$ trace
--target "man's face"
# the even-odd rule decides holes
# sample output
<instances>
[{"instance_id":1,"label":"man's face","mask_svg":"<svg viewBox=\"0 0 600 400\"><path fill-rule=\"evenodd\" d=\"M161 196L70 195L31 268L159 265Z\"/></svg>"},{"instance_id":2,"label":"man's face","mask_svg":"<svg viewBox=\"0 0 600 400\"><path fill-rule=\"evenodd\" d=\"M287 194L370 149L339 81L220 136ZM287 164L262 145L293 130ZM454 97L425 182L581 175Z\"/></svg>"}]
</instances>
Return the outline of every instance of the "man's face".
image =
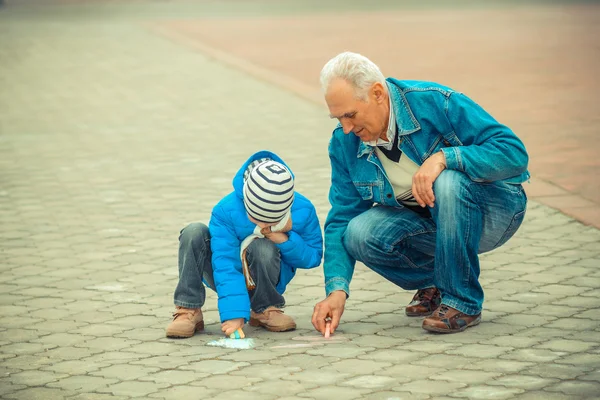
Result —
<instances>
[{"instance_id":1,"label":"man's face","mask_svg":"<svg viewBox=\"0 0 600 400\"><path fill-rule=\"evenodd\" d=\"M369 89L366 101L362 100L356 98L353 87L349 83L342 79L335 79L331 83L325 95L325 99L327 103L330 113L330 117L338 119L342 125L345 134L352 132L364 142L369 142L383 136L385 139L389 117L389 105L387 92L381 83L376 83Z\"/></svg>"}]
</instances>

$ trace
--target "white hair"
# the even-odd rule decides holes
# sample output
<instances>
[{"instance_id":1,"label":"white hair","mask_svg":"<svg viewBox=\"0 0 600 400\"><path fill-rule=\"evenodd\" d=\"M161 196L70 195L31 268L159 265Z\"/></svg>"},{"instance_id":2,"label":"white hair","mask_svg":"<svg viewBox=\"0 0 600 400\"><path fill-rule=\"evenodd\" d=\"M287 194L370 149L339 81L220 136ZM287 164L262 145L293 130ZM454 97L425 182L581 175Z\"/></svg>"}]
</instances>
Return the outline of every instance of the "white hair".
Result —
<instances>
[{"instance_id":1,"label":"white hair","mask_svg":"<svg viewBox=\"0 0 600 400\"><path fill-rule=\"evenodd\" d=\"M386 87L385 78L378 66L366 57L360 54L351 52L344 52L339 54L327 62L321 71L320 78L321 86L324 93L326 94L332 81L337 78L343 79L353 87L357 98L362 100L366 100L368 91L374 83L379 82Z\"/></svg>"}]
</instances>

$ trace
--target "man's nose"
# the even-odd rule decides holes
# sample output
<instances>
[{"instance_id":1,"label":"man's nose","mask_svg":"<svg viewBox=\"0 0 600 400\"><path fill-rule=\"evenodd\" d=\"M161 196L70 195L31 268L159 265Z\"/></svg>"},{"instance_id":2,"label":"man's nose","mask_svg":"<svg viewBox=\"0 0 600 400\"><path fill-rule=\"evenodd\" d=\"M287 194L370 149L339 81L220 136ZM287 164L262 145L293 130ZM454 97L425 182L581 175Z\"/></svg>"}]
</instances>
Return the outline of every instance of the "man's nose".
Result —
<instances>
[{"instance_id":1,"label":"man's nose","mask_svg":"<svg viewBox=\"0 0 600 400\"><path fill-rule=\"evenodd\" d=\"M353 129L354 128L353 124L347 121L343 121L341 122L343 130L345 134L349 134Z\"/></svg>"}]
</instances>

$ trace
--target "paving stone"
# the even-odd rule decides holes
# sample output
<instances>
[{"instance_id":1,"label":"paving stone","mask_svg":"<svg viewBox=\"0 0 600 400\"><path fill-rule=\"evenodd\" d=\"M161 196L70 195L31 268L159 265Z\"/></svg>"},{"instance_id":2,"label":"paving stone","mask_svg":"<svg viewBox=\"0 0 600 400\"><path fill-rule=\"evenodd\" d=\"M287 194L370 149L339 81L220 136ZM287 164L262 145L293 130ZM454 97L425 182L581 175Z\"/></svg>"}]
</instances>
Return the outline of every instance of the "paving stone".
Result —
<instances>
[{"instance_id":1,"label":"paving stone","mask_svg":"<svg viewBox=\"0 0 600 400\"><path fill-rule=\"evenodd\" d=\"M89 393L82 393L69 398L69 400L125 400L129 398L130 397L119 396L115 396L107 394Z\"/></svg>"},{"instance_id":2,"label":"paving stone","mask_svg":"<svg viewBox=\"0 0 600 400\"><path fill-rule=\"evenodd\" d=\"M523 370L528 369L535 365L533 362L518 361L510 360L492 359L487 360L475 361L470 365L464 368L475 370L481 370L485 371L507 373L523 371Z\"/></svg>"},{"instance_id":3,"label":"paving stone","mask_svg":"<svg viewBox=\"0 0 600 400\"><path fill-rule=\"evenodd\" d=\"M199 373L216 374L225 374L237 370L250 364L246 362L236 362L220 360L204 360L197 362L191 363L179 368L185 370L191 370L195 371Z\"/></svg>"},{"instance_id":4,"label":"paving stone","mask_svg":"<svg viewBox=\"0 0 600 400\"><path fill-rule=\"evenodd\" d=\"M150 374L148 373L142 373L142 376L138 378L141 381L152 381L158 383L162 383L170 385L184 385L191 382L198 380L199 377L197 373L191 371L171 370L166 370ZM130 374L126 374L128 375L123 376L130 376Z\"/></svg>"},{"instance_id":5,"label":"paving stone","mask_svg":"<svg viewBox=\"0 0 600 400\"><path fill-rule=\"evenodd\" d=\"M253 399L259 400L264 399L269 400L278 398L276 396L270 395L264 393L258 392L250 392L246 390L231 390L225 392L215 393L213 399L223 400L228 399L241 400L246 399L255 400Z\"/></svg>"},{"instance_id":6,"label":"paving stone","mask_svg":"<svg viewBox=\"0 0 600 400\"><path fill-rule=\"evenodd\" d=\"M518 349L510 353L506 354L500 356L500 358L506 359L510 359L519 361L532 362L550 362L556 360L565 354L564 352L557 352L548 350L540 349L533 349Z\"/></svg>"},{"instance_id":7,"label":"paving stone","mask_svg":"<svg viewBox=\"0 0 600 400\"><path fill-rule=\"evenodd\" d=\"M592 398L597 396L600 391L600 383L596 382L588 382L576 380L574 381L564 381L557 384L553 386L547 388L544 390L550 391L561 392L573 396L581 396L585 398Z\"/></svg>"},{"instance_id":8,"label":"paving stone","mask_svg":"<svg viewBox=\"0 0 600 400\"><path fill-rule=\"evenodd\" d=\"M58 380L67 377L68 375L59 373L55 373L50 371L41 371L30 370L21 372L10 374L10 381L14 384L21 384L29 386L41 386Z\"/></svg>"},{"instance_id":9,"label":"paving stone","mask_svg":"<svg viewBox=\"0 0 600 400\"><path fill-rule=\"evenodd\" d=\"M287 381L279 380L270 380L272 381L258 382L244 388L245 391L252 392L256 392L276 397L283 395L281 394L292 395L299 395L304 393L308 390L317 386L316 384L303 381L302 382L286 380Z\"/></svg>"},{"instance_id":10,"label":"paving stone","mask_svg":"<svg viewBox=\"0 0 600 400\"><path fill-rule=\"evenodd\" d=\"M320 368L325 366L329 366L335 362L339 361L339 358L333 357L313 356L302 354L281 356L277 359L272 361L271 364L274 365L292 366L304 369L312 368Z\"/></svg>"},{"instance_id":11,"label":"paving stone","mask_svg":"<svg viewBox=\"0 0 600 400\"><path fill-rule=\"evenodd\" d=\"M392 377L386 376L361 375L340 383L340 385L345 386L350 386L358 388L371 389L378 389L378 390L383 388L388 389L398 383L398 379Z\"/></svg>"},{"instance_id":12,"label":"paving stone","mask_svg":"<svg viewBox=\"0 0 600 400\"><path fill-rule=\"evenodd\" d=\"M540 390L549 386L557 382L553 379L545 379L537 377L524 375L506 375L487 382L487 385L494 385L502 386L510 388L519 388L527 390Z\"/></svg>"},{"instance_id":13,"label":"paving stone","mask_svg":"<svg viewBox=\"0 0 600 400\"><path fill-rule=\"evenodd\" d=\"M593 381L600 382L600 369L597 370L589 373L588 373L579 377L580 380L587 381Z\"/></svg>"},{"instance_id":14,"label":"paving stone","mask_svg":"<svg viewBox=\"0 0 600 400\"><path fill-rule=\"evenodd\" d=\"M382 361L397 363L405 363L420 359L424 357L428 353L421 353L410 351L390 349L385 350L379 350L371 352L367 354L358 356L359 359Z\"/></svg>"},{"instance_id":15,"label":"paving stone","mask_svg":"<svg viewBox=\"0 0 600 400\"><path fill-rule=\"evenodd\" d=\"M362 396L361 399L370 400L379 400L383 399L392 400L402 400L409 399L413 400L428 399L432 398L429 395L425 394L412 393L399 391L379 391L373 393L367 394ZM443 400L443 398L437 397L435 399Z\"/></svg>"},{"instance_id":16,"label":"paving stone","mask_svg":"<svg viewBox=\"0 0 600 400\"><path fill-rule=\"evenodd\" d=\"M545 378L568 379L574 379L581 376L587 371L591 370L591 368L579 366L576 367L568 364L545 363L541 363L520 373L539 376Z\"/></svg>"},{"instance_id":17,"label":"paving stone","mask_svg":"<svg viewBox=\"0 0 600 400\"><path fill-rule=\"evenodd\" d=\"M474 344L468 346L446 350L446 354L454 354L463 356L467 357L482 358L495 358L512 350L512 347L504 347L488 345Z\"/></svg>"},{"instance_id":18,"label":"paving stone","mask_svg":"<svg viewBox=\"0 0 600 400\"><path fill-rule=\"evenodd\" d=\"M118 382L118 379L109 379L84 375L72 375L46 385L49 387L57 388L72 392L92 392Z\"/></svg>"},{"instance_id":19,"label":"paving stone","mask_svg":"<svg viewBox=\"0 0 600 400\"><path fill-rule=\"evenodd\" d=\"M416 361L412 361L411 364L429 366L429 367L450 368L463 368L473 363L475 361L469 357L464 357L456 355L437 354L435 355L429 355Z\"/></svg>"},{"instance_id":20,"label":"paving stone","mask_svg":"<svg viewBox=\"0 0 600 400\"><path fill-rule=\"evenodd\" d=\"M331 386L327 386L308 390L304 393L300 394L299 396L304 398L305 397L311 398L317 400L327 400L332 398L336 398L353 399L361 398L364 394L370 392L367 390L363 390L355 388L350 388Z\"/></svg>"},{"instance_id":21,"label":"paving stone","mask_svg":"<svg viewBox=\"0 0 600 400\"><path fill-rule=\"evenodd\" d=\"M48 335L42 336L36 339L31 340L32 343L40 343L46 346L61 346L59 347L71 346L75 344L79 343L92 338L87 336L79 335L68 333L56 333Z\"/></svg>"},{"instance_id":22,"label":"paving stone","mask_svg":"<svg viewBox=\"0 0 600 400\"><path fill-rule=\"evenodd\" d=\"M5 395L5 398L9 399L24 400L62 400L68 395L73 393L66 392L58 389L53 389L41 387L36 387L32 388L29 388L15 392Z\"/></svg>"},{"instance_id":23,"label":"paving stone","mask_svg":"<svg viewBox=\"0 0 600 400\"><path fill-rule=\"evenodd\" d=\"M597 343L591 343L579 341L571 340L553 340L534 346L537 348L542 348L561 352L583 352L591 349L597 346Z\"/></svg>"},{"instance_id":24,"label":"paving stone","mask_svg":"<svg viewBox=\"0 0 600 400\"><path fill-rule=\"evenodd\" d=\"M2 351L9 354L23 355L36 354L43 353L45 350L50 349L57 347L56 345L46 345L38 343L20 342L22 343L13 343L2 347Z\"/></svg>"},{"instance_id":25,"label":"paving stone","mask_svg":"<svg viewBox=\"0 0 600 400\"><path fill-rule=\"evenodd\" d=\"M555 393L544 391L529 391L515 397L515 399L522 400L572 400L575 398L572 396L567 396L561 393Z\"/></svg>"},{"instance_id":26,"label":"paving stone","mask_svg":"<svg viewBox=\"0 0 600 400\"><path fill-rule=\"evenodd\" d=\"M160 383L131 381L127 381L110 385L105 388L101 388L95 389L101 393L111 393L118 396L145 397L152 393L154 393L169 386L169 385Z\"/></svg>"},{"instance_id":27,"label":"paving stone","mask_svg":"<svg viewBox=\"0 0 600 400\"><path fill-rule=\"evenodd\" d=\"M263 381L263 379L261 378L250 376L227 374L218 374L220 375L207 376L197 380L198 381L193 384L199 386L220 392L237 389L242 389ZM253 368L246 368L245 371L251 370ZM269 377L265 377L266 380Z\"/></svg>"},{"instance_id":28,"label":"paving stone","mask_svg":"<svg viewBox=\"0 0 600 400\"><path fill-rule=\"evenodd\" d=\"M402 384L394 388L394 390L404 391L412 393L417 393L428 394L434 396L449 393L455 393L458 389L466 387L466 385L461 383L444 381L417 380Z\"/></svg>"},{"instance_id":29,"label":"paving stone","mask_svg":"<svg viewBox=\"0 0 600 400\"><path fill-rule=\"evenodd\" d=\"M593 367L597 367L598 363L598 354L576 354L572 355L565 356L559 359L554 362L561 364L569 364L577 366L582 366L586 367L588 366Z\"/></svg>"},{"instance_id":30,"label":"paving stone","mask_svg":"<svg viewBox=\"0 0 600 400\"><path fill-rule=\"evenodd\" d=\"M207 396L219 393L215 388L208 389L204 387L190 386L174 386L162 390L157 393L151 394L147 396L147 398L156 399L173 400L190 399L194 399L200 396Z\"/></svg>"},{"instance_id":31,"label":"paving stone","mask_svg":"<svg viewBox=\"0 0 600 400\"><path fill-rule=\"evenodd\" d=\"M542 304L535 307L527 311L532 314L550 316L559 318L562 317L569 317L577 315L582 311L576 308L557 305Z\"/></svg>"},{"instance_id":32,"label":"paving stone","mask_svg":"<svg viewBox=\"0 0 600 400\"><path fill-rule=\"evenodd\" d=\"M490 340L487 340L484 342L494 345L506 347L521 348L529 348L539 343L540 343L541 339L529 337L519 336L514 335L512 336L502 336L496 337Z\"/></svg>"},{"instance_id":33,"label":"paving stone","mask_svg":"<svg viewBox=\"0 0 600 400\"><path fill-rule=\"evenodd\" d=\"M462 397L472 399L510 399L515 398L516 394L523 393L523 389L513 388L496 387L488 386L471 386L471 387L460 389L453 393L453 396L458 397Z\"/></svg>"},{"instance_id":34,"label":"paving stone","mask_svg":"<svg viewBox=\"0 0 600 400\"><path fill-rule=\"evenodd\" d=\"M512 314L504 317L498 318L497 323L501 323L512 325L518 325L528 327L548 326L547 324L557 318L550 316L543 316L532 314Z\"/></svg>"},{"instance_id":35,"label":"paving stone","mask_svg":"<svg viewBox=\"0 0 600 400\"><path fill-rule=\"evenodd\" d=\"M106 366L106 364L92 362L79 360L71 360L67 361L55 362L49 365L43 365L41 370L45 370L72 375L80 374L83 375L92 372L96 371L101 368Z\"/></svg>"},{"instance_id":36,"label":"paving stone","mask_svg":"<svg viewBox=\"0 0 600 400\"><path fill-rule=\"evenodd\" d=\"M101 349L104 351L111 351L127 349L128 352L136 345L141 342L134 340L128 340L120 338L106 337L100 337L87 340L82 343L78 343L76 347L84 347L92 349Z\"/></svg>"},{"instance_id":37,"label":"paving stone","mask_svg":"<svg viewBox=\"0 0 600 400\"><path fill-rule=\"evenodd\" d=\"M332 363L329 367L333 370L344 373L352 373L358 371L364 374L372 373L376 371L390 367L392 364L388 362L381 362L370 360L343 360L336 362Z\"/></svg>"},{"instance_id":38,"label":"paving stone","mask_svg":"<svg viewBox=\"0 0 600 400\"><path fill-rule=\"evenodd\" d=\"M135 380L141 377L147 376L156 372L160 370L157 368L143 367L138 365L122 364L115 364L110 366L102 368L97 371L91 372L90 375L121 380Z\"/></svg>"},{"instance_id":39,"label":"paving stone","mask_svg":"<svg viewBox=\"0 0 600 400\"><path fill-rule=\"evenodd\" d=\"M584 319L576 318L564 318L552 322L544 326L550 328L562 329L575 330L585 331L597 328L598 326L598 322L593 320Z\"/></svg>"},{"instance_id":40,"label":"paving stone","mask_svg":"<svg viewBox=\"0 0 600 400\"><path fill-rule=\"evenodd\" d=\"M14 384L6 380L2 380L0 385L0 395L3 399L5 395L27 388L27 386L26 385L18 384Z\"/></svg>"},{"instance_id":41,"label":"paving stone","mask_svg":"<svg viewBox=\"0 0 600 400\"><path fill-rule=\"evenodd\" d=\"M502 374L499 372L489 372L466 370L448 370L450 371L445 371L432 376L431 375L431 379L435 380L450 381L448 382L462 383L470 385L477 384L486 384L494 378Z\"/></svg>"}]
</instances>

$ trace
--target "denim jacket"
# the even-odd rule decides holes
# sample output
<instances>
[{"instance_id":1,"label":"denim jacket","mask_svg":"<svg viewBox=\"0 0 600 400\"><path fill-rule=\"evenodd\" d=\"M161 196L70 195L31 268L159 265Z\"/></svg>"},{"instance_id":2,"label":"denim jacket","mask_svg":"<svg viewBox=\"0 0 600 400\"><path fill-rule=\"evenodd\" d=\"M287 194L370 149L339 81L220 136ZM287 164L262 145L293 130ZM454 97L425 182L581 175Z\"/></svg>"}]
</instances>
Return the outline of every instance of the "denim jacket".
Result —
<instances>
[{"instance_id":1,"label":"denim jacket","mask_svg":"<svg viewBox=\"0 0 600 400\"><path fill-rule=\"evenodd\" d=\"M460 171L476 182L501 181L505 184L520 184L529 179L527 152L521 140L507 127L498 122L480 106L463 94L436 83L419 81L404 81L388 78L387 83L396 120L399 138L398 143L403 156L420 165L433 154L441 150L445 155L447 168ZM329 200L331 205L325 224L325 244L324 267L326 295L336 290L342 290L349 294L349 287L356 261L345 250L342 240L349 221L376 203L401 208L394 195L393 189L373 148L363 142L352 132L346 135L339 124L333 132L329 145L329 154L332 172Z\"/></svg>"}]
</instances>

